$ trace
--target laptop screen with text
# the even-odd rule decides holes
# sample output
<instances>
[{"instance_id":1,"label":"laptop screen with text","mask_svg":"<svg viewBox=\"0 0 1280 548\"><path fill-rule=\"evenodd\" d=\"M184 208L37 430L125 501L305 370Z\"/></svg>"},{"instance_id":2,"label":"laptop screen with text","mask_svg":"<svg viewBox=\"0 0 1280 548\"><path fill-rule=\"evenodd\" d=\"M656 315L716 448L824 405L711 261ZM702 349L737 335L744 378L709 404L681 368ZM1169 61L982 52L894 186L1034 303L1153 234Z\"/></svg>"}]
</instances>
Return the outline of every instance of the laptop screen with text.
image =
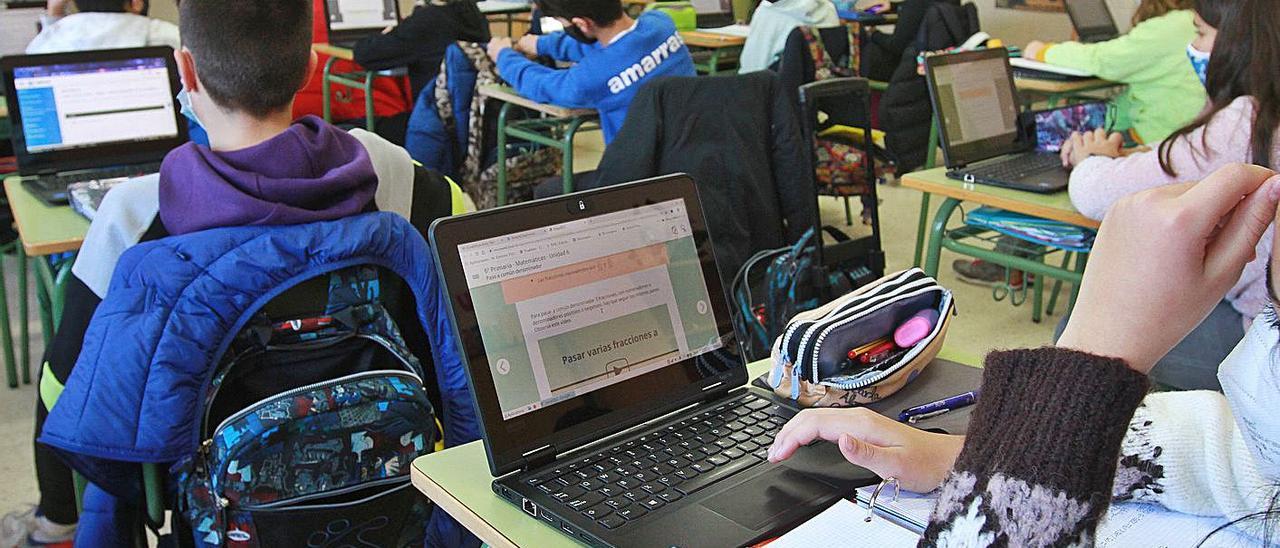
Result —
<instances>
[{"instance_id":1,"label":"laptop screen with text","mask_svg":"<svg viewBox=\"0 0 1280 548\"><path fill-rule=\"evenodd\" d=\"M504 421L718 349L723 346L683 200L673 200L464 244L458 249L495 385Z\"/></svg>"},{"instance_id":2,"label":"laptop screen with text","mask_svg":"<svg viewBox=\"0 0 1280 548\"><path fill-rule=\"evenodd\" d=\"M134 59L18 67L14 68L13 81L27 153L40 153L98 146L108 144L172 139L180 135L165 58L138 58Z\"/></svg>"},{"instance_id":3,"label":"laptop screen with text","mask_svg":"<svg viewBox=\"0 0 1280 548\"><path fill-rule=\"evenodd\" d=\"M967 164L1019 151L1018 100L1014 89L1012 73L1006 58L1006 50L1000 48L926 57L931 95L938 117L945 159L949 167Z\"/></svg>"},{"instance_id":4,"label":"laptop screen with text","mask_svg":"<svg viewBox=\"0 0 1280 548\"><path fill-rule=\"evenodd\" d=\"M330 31L343 31L373 29L381 29L398 24L398 15L397 0L326 0L327 4L328 23Z\"/></svg>"}]
</instances>

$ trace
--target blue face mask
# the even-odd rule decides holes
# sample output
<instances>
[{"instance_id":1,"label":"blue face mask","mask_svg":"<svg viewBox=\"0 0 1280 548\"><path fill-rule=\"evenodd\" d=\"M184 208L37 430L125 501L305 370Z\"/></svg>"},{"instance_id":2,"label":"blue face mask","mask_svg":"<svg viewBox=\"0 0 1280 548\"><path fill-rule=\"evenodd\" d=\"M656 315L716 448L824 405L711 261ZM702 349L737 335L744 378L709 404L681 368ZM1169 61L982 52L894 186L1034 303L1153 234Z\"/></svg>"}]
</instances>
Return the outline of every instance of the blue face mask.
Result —
<instances>
[{"instance_id":1,"label":"blue face mask","mask_svg":"<svg viewBox=\"0 0 1280 548\"><path fill-rule=\"evenodd\" d=\"M192 105L189 95L185 87L179 91L176 97L180 105L180 112L190 120L194 124L198 126L203 127Z\"/></svg>"},{"instance_id":2,"label":"blue face mask","mask_svg":"<svg viewBox=\"0 0 1280 548\"><path fill-rule=\"evenodd\" d=\"M1195 48L1192 44L1187 44L1187 55L1196 74L1203 85L1207 83L1207 73L1210 56L1210 52L1203 52Z\"/></svg>"}]
</instances>

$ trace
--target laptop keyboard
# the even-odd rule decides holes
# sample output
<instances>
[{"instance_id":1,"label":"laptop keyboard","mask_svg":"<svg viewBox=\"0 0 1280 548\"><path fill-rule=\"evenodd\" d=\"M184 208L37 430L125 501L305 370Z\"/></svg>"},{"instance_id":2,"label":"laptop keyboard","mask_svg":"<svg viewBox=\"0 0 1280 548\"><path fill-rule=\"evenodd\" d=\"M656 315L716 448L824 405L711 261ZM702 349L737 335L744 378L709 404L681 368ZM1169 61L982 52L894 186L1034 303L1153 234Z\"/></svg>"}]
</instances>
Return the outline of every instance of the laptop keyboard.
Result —
<instances>
[{"instance_id":1,"label":"laptop keyboard","mask_svg":"<svg viewBox=\"0 0 1280 548\"><path fill-rule=\"evenodd\" d=\"M1020 180L1027 177L1055 169L1061 169L1062 165L1060 157L1054 154L1025 154L987 165L973 166L965 169L964 172L973 176L978 179L982 179L1007 182Z\"/></svg>"},{"instance_id":2,"label":"laptop keyboard","mask_svg":"<svg viewBox=\"0 0 1280 548\"><path fill-rule=\"evenodd\" d=\"M763 461L776 434L793 413L757 396L746 395L640 437L576 459L559 468L522 480L527 484L543 491L567 510L580 513L608 529L613 529L700 490L726 477ZM549 522L555 517L539 514Z\"/></svg>"},{"instance_id":3,"label":"laptop keyboard","mask_svg":"<svg viewBox=\"0 0 1280 548\"><path fill-rule=\"evenodd\" d=\"M63 190L71 184L86 181L139 176L158 172L160 168L160 163L124 166L84 171L76 171L48 176L41 176L36 180L40 186L52 190Z\"/></svg>"}]
</instances>

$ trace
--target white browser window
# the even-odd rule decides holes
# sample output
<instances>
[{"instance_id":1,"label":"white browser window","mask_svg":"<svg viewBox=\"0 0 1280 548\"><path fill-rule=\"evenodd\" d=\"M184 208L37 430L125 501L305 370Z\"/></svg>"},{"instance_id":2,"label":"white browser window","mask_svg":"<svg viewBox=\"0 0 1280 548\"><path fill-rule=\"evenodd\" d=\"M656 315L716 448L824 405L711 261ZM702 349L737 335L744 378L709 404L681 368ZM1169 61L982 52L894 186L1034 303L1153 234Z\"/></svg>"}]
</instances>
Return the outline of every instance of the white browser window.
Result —
<instances>
[{"instance_id":1,"label":"white browser window","mask_svg":"<svg viewBox=\"0 0 1280 548\"><path fill-rule=\"evenodd\" d=\"M458 246L504 420L614 384L722 347L686 210L682 200L671 201L577 220Z\"/></svg>"},{"instance_id":2,"label":"white browser window","mask_svg":"<svg viewBox=\"0 0 1280 548\"><path fill-rule=\"evenodd\" d=\"M339 31L375 28L379 29L398 24L395 0L327 0L329 4L329 26L331 30Z\"/></svg>"},{"instance_id":3,"label":"white browser window","mask_svg":"<svg viewBox=\"0 0 1280 548\"><path fill-rule=\"evenodd\" d=\"M162 58L137 59L14 68L14 81L27 151L33 153L96 146L109 143L167 139L175 138L179 132L174 111L175 107L166 60Z\"/></svg>"}]
</instances>

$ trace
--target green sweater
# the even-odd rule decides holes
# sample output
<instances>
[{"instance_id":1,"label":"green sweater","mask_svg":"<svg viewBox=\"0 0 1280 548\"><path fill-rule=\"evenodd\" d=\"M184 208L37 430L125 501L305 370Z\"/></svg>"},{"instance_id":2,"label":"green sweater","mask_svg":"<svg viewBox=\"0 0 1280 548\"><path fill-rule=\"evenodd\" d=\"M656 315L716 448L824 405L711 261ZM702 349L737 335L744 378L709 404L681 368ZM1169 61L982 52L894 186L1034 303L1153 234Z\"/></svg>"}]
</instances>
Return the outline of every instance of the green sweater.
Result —
<instances>
[{"instance_id":1,"label":"green sweater","mask_svg":"<svg viewBox=\"0 0 1280 548\"><path fill-rule=\"evenodd\" d=\"M1205 106L1207 97L1203 86L1196 76L1186 55L1186 46L1196 38L1192 10L1179 10L1139 23L1126 34L1108 41L1092 44L1070 42L1053 45L1044 53L1044 61L1051 64L1086 71L1104 79L1127 84L1127 90L1115 99L1117 116L1113 126L1118 129L1132 128L1145 143L1155 144L1193 119Z\"/></svg>"}]
</instances>

